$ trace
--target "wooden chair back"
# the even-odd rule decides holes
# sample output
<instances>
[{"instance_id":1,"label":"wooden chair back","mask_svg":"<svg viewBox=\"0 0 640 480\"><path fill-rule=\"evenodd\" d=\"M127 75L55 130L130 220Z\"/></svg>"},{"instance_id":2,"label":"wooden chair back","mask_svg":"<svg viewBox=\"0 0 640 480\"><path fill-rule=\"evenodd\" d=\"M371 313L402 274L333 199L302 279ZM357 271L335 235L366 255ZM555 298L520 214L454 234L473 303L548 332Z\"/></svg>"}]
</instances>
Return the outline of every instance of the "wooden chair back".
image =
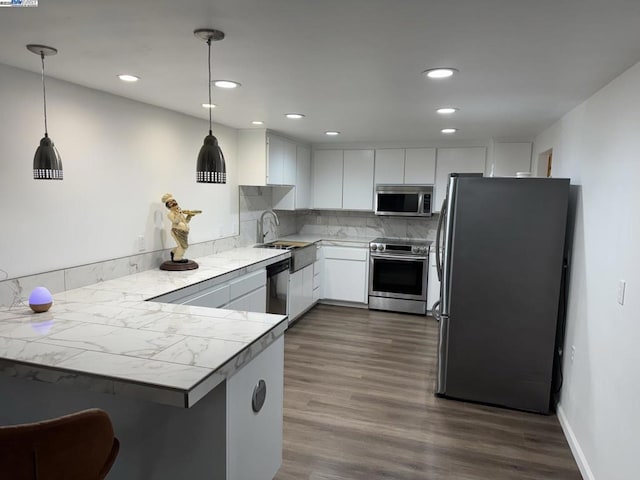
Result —
<instances>
[{"instance_id":1,"label":"wooden chair back","mask_svg":"<svg viewBox=\"0 0 640 480\"><path fill-rule=\"evenodd\" d=\"M0 426L0 479L23 480L101 480L105 478L114 463L119 450L119 442L114 433L110 418L105 411L98 409L89 409L53 419L32 423L7 426Z\"/></svg>"}]
</instances>

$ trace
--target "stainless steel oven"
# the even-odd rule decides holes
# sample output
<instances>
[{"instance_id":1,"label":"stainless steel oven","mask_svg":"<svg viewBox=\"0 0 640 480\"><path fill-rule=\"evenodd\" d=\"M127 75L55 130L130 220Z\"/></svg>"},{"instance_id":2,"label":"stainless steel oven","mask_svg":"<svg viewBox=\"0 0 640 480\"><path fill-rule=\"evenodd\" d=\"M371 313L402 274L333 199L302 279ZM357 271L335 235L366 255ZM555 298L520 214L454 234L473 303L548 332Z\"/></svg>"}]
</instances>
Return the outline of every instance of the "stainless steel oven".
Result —
<instances>
[{"instance_id":1,"label":"stainless steel oven","mask_svg":"<svg viewBox=\"0 0 640 480\"><path fill-rule=\"evenodd\" d=\"M378 238L370 242L369 295L369 308L419 314L426 314L428 260L431 241L426 240Z\"/></svg>"}]
</instances>

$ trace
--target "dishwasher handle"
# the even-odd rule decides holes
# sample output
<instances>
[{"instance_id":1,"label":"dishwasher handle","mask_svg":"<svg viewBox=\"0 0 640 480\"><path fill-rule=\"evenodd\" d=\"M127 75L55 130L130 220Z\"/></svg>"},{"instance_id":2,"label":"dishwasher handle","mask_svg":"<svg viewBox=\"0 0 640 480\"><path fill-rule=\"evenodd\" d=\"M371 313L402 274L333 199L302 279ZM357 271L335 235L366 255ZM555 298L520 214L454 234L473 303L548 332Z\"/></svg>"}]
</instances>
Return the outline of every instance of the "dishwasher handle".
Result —
<instances>
[{"instance_id":1,"label":"dishwasher handle","mask_svg":"<svg viewBox=\"0 0 640 480\"><path fill-rule=\"evenodd\" d=\"M266 271L267 277L272 277L284 271L288 271L290 268L290 260L288 257L287 259L277 262L266 267Z\"/></svg>"}]
</instances>

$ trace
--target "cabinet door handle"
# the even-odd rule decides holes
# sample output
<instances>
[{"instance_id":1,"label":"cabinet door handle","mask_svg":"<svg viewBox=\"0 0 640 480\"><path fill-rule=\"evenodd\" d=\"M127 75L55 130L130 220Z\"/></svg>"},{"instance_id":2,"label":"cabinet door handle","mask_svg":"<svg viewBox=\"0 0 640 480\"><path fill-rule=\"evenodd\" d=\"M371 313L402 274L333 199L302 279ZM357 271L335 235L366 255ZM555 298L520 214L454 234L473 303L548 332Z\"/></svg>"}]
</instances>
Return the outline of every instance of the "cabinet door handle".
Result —
<instances>
[{"instance_id":1,"label":"cabinet door handle","mask_svg":"<svg viewBox=\"0 0 640 480\"><path fill-rule=\"evenodd\" d=\"M266 398L267 389L266 388L266 382L261 378L258 383L254 387L252 395L252 408L255 413L258 413L262 408L265 402Z\"/></svg>"}]
</instances>

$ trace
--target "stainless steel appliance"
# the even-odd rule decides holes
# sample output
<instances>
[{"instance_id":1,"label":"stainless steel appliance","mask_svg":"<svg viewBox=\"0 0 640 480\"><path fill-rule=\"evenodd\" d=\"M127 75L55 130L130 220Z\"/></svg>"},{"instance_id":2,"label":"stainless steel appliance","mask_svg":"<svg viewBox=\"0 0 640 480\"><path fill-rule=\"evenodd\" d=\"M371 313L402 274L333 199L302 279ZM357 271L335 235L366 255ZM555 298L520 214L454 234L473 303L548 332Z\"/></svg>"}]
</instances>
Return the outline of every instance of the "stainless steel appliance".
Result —
<instances>
[{"instance_id":1,"label":"stainless steel appliance","mask_svg":"<svg viewBox=\"0 0 640 480\"><path fill-rule=\"evenodd\" d=\"M375 202L375 215L406 216L432 216L432 211L433 185L401 185L380 184L376 185Z\"/></svg>"},{"instance_id":2,"label":"stainless steel appliance","mask_svg":"<svg viewBox=\"0 0 640 480\"><path fill-rule=\"evenodd\" d=\"M486 178L479 174L450 174L446 199L442 207L436 243L436 253L441 284L440 304L434 306L435 315L439 318L439 339L436 395L543 413L549 412L552 392L553 370L563 271L566 267L564 249L569 193L569 179L525 178Z\"/></svg>"},{"instance_id":3,"label":"stainless steel appliance","mask_svg":"<svg viewBox=\"0 0 640 480\"><path fill-rule=\"evenodd\" d=\"M289 282L290 259L286 259L266 267L267 279L267 292L266 313L287 315L287 302Z\"/></svg>"},{"instance_id":4,"label":"stainless steel appliance","mask_svg":"<svg viewBox=\"0 0 640 480\"><path fill-rule=\"evenodd\" d=\"M395 238L377 238L370 243L369 294L368 304L370 309L387 310L425 315L426 311L428 260L431 241L422 240Z\"/></svg>"}]
</instances>

